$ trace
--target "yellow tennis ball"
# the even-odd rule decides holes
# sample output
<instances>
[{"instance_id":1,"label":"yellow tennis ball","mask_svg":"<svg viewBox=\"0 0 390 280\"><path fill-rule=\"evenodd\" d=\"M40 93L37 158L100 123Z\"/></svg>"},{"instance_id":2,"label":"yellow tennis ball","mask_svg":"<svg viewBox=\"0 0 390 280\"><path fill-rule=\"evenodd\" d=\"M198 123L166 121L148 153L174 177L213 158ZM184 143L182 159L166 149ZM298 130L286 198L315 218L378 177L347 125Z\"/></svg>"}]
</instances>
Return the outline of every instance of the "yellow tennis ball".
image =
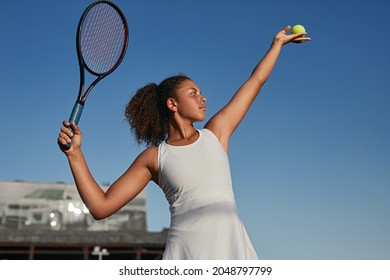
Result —
<instances>
[{"instance_id":1,"label":"yellow tennis ball","mask_svg":"<svg viewBox=\"0 0 390 280\"><path fill-rule=\"evenodd\" d=\"M304 27L304 26L298 24L298 25L293 26L291 30L291 34L305 33L306 31Z\"/></svg>"}]
</instances>

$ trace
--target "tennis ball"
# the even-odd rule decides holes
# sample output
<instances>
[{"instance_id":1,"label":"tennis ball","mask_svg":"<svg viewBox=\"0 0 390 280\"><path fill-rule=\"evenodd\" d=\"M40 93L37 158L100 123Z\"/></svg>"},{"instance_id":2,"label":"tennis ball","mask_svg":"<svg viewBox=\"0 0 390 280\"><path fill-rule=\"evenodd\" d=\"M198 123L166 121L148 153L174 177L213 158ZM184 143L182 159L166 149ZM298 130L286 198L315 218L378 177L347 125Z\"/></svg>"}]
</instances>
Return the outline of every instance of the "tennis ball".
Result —
<instances>
[{"instance_id":1,"label":"tennis ball","mask_svg":"<svg viewBox=\"0 0 390 280\"><path fill-rule=\"evenodd\" d=\"M291 34L305 33L306 31L304 27L304 26L298 24L298 25L293 26L291 30Z\"/></svg>"}]
</instances>

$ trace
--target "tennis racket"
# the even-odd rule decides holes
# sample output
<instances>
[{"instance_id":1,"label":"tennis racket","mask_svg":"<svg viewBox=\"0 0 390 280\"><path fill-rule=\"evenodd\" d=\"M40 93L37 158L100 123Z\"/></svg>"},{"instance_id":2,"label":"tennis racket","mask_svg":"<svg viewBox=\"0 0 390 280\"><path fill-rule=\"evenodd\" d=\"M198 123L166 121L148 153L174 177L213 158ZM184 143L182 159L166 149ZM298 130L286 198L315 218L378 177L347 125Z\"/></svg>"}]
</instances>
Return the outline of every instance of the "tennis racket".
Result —
<instances>
[{"instance_id":1,"label":"tennis racket","mask_svg":"<svg viewBox=\"0 0 390 280\"><path fill-rule=\"evenodd\" d=\"M113 72L119 66L125 55L127 49L129 34L127 22L124 15L116 5L108 1L96 1L88 6L83 13L79 22L76 37L76 43L77 53L80 71L80 82L78 96L69 119L70 123L74 122L78 124L87 98L94 86L104 78ZM97 77L84 92L85 74L85 70ZM65 147L70 148L70 142ZM72 127L68 128L73 132Z\"/></svg>"}]
</instances>

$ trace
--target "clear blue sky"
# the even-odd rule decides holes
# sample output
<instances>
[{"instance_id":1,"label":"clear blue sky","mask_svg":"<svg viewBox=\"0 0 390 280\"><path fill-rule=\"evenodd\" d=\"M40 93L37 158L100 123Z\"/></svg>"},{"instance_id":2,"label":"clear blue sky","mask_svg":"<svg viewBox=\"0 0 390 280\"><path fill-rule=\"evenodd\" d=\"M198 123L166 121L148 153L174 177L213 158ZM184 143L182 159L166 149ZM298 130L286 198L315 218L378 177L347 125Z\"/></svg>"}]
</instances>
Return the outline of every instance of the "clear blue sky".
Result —
<instances>
[{"instance_id":1,"label":"clear blue sky","mask_svg":"<svg viewBox=\"0 0 390 280\"><path fill-rule=\"evenodd\" d=\"M304 24L313 42L301 45L287 45L283 50L274 72L231 141L229 154L238 209L260 257L266 259L390 259L390 106L389 1L360 1L262 1L252 0L230 1L188 0L160 1L134 1L116 0L128 19L131 35L127 55L117 71L99 84L88 99L80 124L84 134L83 147L91 169L98 183L112 182L125 171L142 147L137 147L124 121L123 108L136 89L149 82L159 82L167 76L183 72L191 76L207 97L209 117L228 101L269 47L273 36L286 25ZM6 1L0 10L1 43L0 62L0 117L1 121L0 180L57 181L73 182L66 160L57 147L56 140L61 121L68 118L76 97L79 80L75 46L75 32L80 15L91 1ZM156 232L169 225L169 212L164 196L157 186L150 184L148 188L149 229Z\"/></svg>"}]
</instances>

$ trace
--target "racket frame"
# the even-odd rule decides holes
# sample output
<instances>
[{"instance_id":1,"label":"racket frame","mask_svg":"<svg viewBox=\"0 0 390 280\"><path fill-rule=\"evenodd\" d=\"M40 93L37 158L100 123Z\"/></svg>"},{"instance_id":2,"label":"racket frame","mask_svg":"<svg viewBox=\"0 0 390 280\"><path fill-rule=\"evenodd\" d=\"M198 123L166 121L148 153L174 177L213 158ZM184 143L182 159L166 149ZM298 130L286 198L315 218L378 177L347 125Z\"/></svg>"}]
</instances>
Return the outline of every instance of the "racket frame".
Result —
<instances>
[{"instance_id":1,"label":"racket frame","mask_svg":"<svg viewBox=\"0 0 390 280\"><path fill-rule=\"evenodd\" d=\"M88 6L81 16L78 26L77 30L76 39L76 43L77 55L80 68L80 85L79 89L78 98L79 103L84 104L84 103L93 87L101 80L114 71L121 63L125 55L127 49L128 43L129 33L127 21L124 15L118 6L109 1L96 1ZM124 26L124 45L121 53L118 60L114 66L110 70L100 74L95 72L91 69L86 64L82 55L81 46L81 35L83 24L89 11L95 6L101 4L106 4L114 8L120 17ZM84 89L85 77L85 69L93 75L97 76L97 79L95 79L83 94Z\"/></svg>"},{"instance_id":2,"label":"racket frame","mask_svg":"<svg viewBox=\"0 0 390 280\"><path fill-rule=\"evenodd\" d=\"M118 6L109 1L97 1L90 4L84 11L79 21L77 29L76 38L76 47L79 66L79 71L80 81L78 95L68 122L78 124L87 98L89 94L96 84L104 78L113 72L121 63L124 57L127 50L128 43L129 37L129 31L127 21L123 13ZM90 10L95 6L101 4L106 4L110 6L117 12L121 19L123 24L124 32L124 38L123 47L121 53L117 62L107 71L103 73L97 73L88 67L83 58L81 48L81 38L82 28L85 20ZM85 70L97 77L89 86L84 93L85 77ZM72 128L68 127L72 132L74 132ZM70 143L66 147L70 148Z\"/></svg>"}]
</instances>

